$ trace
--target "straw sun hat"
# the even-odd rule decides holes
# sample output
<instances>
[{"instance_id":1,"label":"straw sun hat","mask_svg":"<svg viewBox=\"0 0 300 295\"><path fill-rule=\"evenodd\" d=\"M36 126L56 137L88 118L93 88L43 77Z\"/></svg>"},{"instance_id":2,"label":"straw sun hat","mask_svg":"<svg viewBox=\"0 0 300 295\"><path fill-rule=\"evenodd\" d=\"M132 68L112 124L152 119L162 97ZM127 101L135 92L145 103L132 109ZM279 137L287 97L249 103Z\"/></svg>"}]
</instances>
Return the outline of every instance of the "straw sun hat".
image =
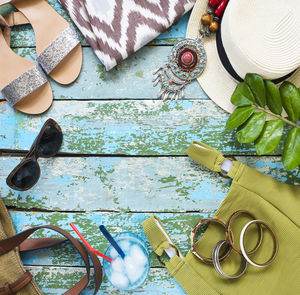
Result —
<instances>
[{"instance_id":1,"label":"straw sun hat","mask_svg":"<svg viewBox=\"0 0 300 295\"><path fill-rule=\"evenodd\" d=\"M230 98L237 84L239 78L243 79L246 73L255 73L260 74L263 78L274 80L276 82L287 79L300 88L300 0L230 0L222 18L221 26L216 39L216 34L204 39L204 45L207 55L207 65L205 70L197 80L203 89L210 98L223 109L229 112L233 112L234 106L230 103ZM207 0L198 0L195 5L188 24L186 38L196 38L199 34L199 30L201 26L201 17L207 10ZM224 54L228 56L228 60L224 59Z\"/></svg>"}]
</instances>

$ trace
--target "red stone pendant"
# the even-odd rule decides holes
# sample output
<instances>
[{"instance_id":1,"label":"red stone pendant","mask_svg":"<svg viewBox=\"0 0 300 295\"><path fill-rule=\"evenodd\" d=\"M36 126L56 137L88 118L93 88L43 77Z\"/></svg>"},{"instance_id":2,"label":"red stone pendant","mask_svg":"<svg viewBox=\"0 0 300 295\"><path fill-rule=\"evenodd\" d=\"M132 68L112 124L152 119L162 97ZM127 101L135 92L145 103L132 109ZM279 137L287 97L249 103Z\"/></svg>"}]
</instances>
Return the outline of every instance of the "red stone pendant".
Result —
<instances>
[{"instance_id":1,"label":"red stone pendant","mask_svg":"<svg viewBox=\"0 0 300 295\"><path fill-rule=\"evenodd\" d=\"M159 83L161 83L161 89L157 96L163 100L172 99L176 100L180 97L183 98L185 85L189 83L200 76L204 70L206 65L206 54L201 39L193 40L195 39L184 39L173 46L173 47L169 56L169 61L166 66L158 69L154 74L153 82L155 87Z\"/></svg>"}]
</instances>

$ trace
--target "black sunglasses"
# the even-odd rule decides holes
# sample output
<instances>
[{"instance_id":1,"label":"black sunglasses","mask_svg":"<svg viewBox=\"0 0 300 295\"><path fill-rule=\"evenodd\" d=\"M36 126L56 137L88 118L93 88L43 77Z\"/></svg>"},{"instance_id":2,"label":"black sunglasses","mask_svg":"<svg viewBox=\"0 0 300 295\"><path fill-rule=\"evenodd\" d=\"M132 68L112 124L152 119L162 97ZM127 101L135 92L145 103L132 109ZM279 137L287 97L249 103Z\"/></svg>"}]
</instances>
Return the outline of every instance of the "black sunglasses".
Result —
<instances>
[{"instance_id":1,"label":"black sunglasses","mask_svg":"<svg viewBox=\"0 0 300 295\"><path fill-rule=\"evenodd\" d=\"M52 157L56 155L60 148L62 143L63 135L60 126L52 119L48 119L44 124L42 128L30 149L28 153L25 157L12 171L7 178L6 182L8 186L15 190L24 191L29 189L34 186L37 182L40 176L40 167L37 161L38 157L47 158Z\"/></svg>"}]
</instances>

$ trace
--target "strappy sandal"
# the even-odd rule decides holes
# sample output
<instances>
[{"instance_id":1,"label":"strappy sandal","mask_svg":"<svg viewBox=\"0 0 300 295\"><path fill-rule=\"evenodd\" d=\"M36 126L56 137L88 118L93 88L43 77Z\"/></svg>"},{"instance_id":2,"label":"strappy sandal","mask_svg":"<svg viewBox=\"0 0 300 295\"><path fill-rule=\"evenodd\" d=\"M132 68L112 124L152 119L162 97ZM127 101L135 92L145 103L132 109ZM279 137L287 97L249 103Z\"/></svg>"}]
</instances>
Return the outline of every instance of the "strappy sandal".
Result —
<instances>
[{"instance_id":1,"label":"strappy sandal","mask_svg":"<svg viewBox=\"0 0 300 295\"><path fill-rule=\"evenodd\" d=\"M0 89L3 96L11 106L22 112L30 114L39 114L44 112L51 106L53 99L51 87L44 72L43 71L40 66L25 58L19 56L12 51L9 45L10 41L10 31L9 29L10 25L0 14L0 25L4 26L4 31L0 28Z\"/></svg>"},{"instance_id":2,"label":"strappy sandal","mask_svg":"<svg viewBox=\"0 0 300 295\"><path fill-rule=\"evenodd\" d=\"M72 24L70 24L62 17L44 0L0 0L0 5L11 3L14 7L26 17L33 28L35 35L36 43L37 61L43 69L52 79L61 84L70 84L76 80L80 72L82 64L82 50L79 38L75 29Z\"/></svg>"}]
</instances>

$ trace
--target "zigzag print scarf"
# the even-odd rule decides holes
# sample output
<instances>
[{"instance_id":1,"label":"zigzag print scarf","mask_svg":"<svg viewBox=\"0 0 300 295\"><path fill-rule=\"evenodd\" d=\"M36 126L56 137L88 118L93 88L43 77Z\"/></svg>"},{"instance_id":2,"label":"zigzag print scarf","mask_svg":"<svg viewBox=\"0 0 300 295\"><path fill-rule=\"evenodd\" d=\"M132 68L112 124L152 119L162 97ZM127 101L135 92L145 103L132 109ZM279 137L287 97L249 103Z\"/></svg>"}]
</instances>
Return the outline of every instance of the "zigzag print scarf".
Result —
<instances>
[{"instance_id":1,"label":"zigzag print scarf","mask_svg":"<svg viewBox=\"0 0 300 295\"><path fill-rule=\"evenodd\" d=\"M108 71L139 49L152 40L169 27L185 13L192 8L196 0L59 0L77 26L93 49L95 53Z\"/></svg>"}]
</instances>

